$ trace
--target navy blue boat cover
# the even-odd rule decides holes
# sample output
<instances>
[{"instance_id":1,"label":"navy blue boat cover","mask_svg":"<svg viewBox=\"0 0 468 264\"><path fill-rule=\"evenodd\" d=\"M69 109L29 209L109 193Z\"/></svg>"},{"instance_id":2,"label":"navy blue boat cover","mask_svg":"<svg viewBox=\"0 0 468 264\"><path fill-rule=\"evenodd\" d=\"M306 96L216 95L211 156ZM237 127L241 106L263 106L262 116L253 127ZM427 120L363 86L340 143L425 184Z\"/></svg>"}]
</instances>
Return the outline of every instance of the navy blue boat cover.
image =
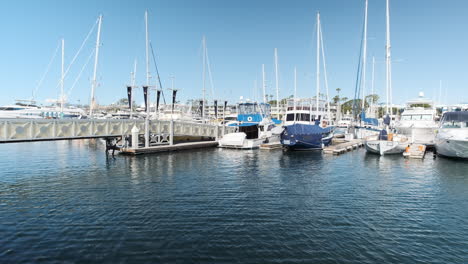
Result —
<instances>
[{"instance_id":1,"label":"navy blue boat cover","mask_svg":"<svg viewBox=\"0 0 468 264\"><path fill-rule=\"evenodd\" d=\"M300 135L321 134L328 133L332 131L334 127L329 127L323 128L317 125L305 124L295 124L291 125L285 126L286 129L289 134Z\"/></svg>"}]
</instances>

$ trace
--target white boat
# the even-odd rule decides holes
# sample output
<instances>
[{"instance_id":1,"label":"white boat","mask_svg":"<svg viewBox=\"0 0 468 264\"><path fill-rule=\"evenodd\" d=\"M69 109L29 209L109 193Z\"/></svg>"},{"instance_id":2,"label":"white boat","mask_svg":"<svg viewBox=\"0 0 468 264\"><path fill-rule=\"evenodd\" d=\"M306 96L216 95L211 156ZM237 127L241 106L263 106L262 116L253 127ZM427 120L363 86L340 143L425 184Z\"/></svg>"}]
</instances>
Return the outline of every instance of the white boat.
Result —
<instances>
[{"instance_id":1,"label":"white boat","mask_svg":"<svg viewBox=\"0 0 468 264\"><path fill-rule=\"evenodd\" d=\"M440 125L436 133L435 140L435 146L437 154L444 156L458 158L468 158L468 112L445 112L441 120Z\"/></svg>"},{"instance_id":2,"label":"white boat","mask_svg":"<svg viewBox=\"0 0 468 264\"><path fill-rule=\"evenodd\" d=\"M18 103L14 105L10 105L2 106L0 108L0 118L2 119L7 118L5 119L20 118L30 118L28 119L37 118L43 118L43 112L40 107L33 104L26 104Z\"/></svg>"},{"instance_id":3,"label":"white boat","mask_svg":"<svg viewBox=\"0 0 468 264\"><path fill-rule=\"evenodd\" d=\"M23 118L28 119L55 118L83 118L85 114L83 110L79 108L74 108L72 107L60 109L60 107L50 106L43 107L35 105L34 103L24 103L24 99L22 102L18 102L14 105L0 106L0 118L10 119L14 119Z\"/></svg>"},{"instance_id":4,"label":"white boat","mask_svg":"<svg viewBox=\"0 0 468 264\"><path fill-rule=\"evenodd\" d=\"M271 118L271 108L269 104L259 103L241 103L237 106L239 111L236 124L229 125L232 126L237 127L238 131L234 133L230 133L223 136L223 138L219 140L219 147L225 148L246 149L252 149L259 148L262 143L280 143L280 135L282 132L282 127L277 127Z\"/></svg>"},{"instance_id":5,"label":"white boat","mask_svg":"<svg viewBox=\"0 0 468 264\"><path fill-rule=\"evenodd\" d=\"M383 155L396 154L400 154L404 152L406 148L409 144L408 138L406 136L398 134L390 134L387 136L382 137L382 135L372 136L367 137L364 144L367 151L373 153Z\"/></svg>"},{"instance_id":6,"label":"white boat","mask_svg":"<svg viewBox=\"0 0 468 264\"><path fill-rule=\"evenodd\" d=\"M406 108L402 114L400 120L396 122L395 127L397 132L411 138L411 142L419 144L430 145L434 145L435 131L438 126L436 122L437 112L432 101L424 98L424 94L421 92L418 99L407 102Z\"/></svg>"}]
</instances>

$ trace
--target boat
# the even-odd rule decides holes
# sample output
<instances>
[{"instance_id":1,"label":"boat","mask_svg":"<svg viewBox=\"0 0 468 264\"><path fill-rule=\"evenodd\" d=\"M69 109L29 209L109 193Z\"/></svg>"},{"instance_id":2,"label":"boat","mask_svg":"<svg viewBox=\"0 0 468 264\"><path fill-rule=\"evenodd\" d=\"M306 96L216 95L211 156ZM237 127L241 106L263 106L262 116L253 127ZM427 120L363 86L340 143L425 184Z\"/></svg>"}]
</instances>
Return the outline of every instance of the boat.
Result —
<instances>
[{"instance_id":1,"label":"boat","mask_svg":"<svg viewBox=\"0 0 468 264\"><path fill-rule=\"evenodd\" d=\"M464 111L462 112L448 112L444 113L440 122L440 126L437 130L435 137L435 146L437 154L443 156L457 158L461 158L468 159L468 112Z\"/></svg>"},{"instance_id":2,"label":"boat","mask_svg":"<svg viewBox=\"0 0 468 264\"><path fill-rule=\"evenodd\" d=\"M320 83L320 44L322 44L321 28L320 23L320 14L317 14L317 53L316 96L314 99L304 100L296 100L296 73L295 76L295 92L294 99L291 107L291 101L288 101L284 130L281 135L281 143L286 150L321 150L324 146L328 146L332 140L334 127L328 125L330 118L330 113L325 111L325 101L319 99ZM327 114L328 122L324 119Z\"/></svg>"},{"instance_id":3,"label":"boat","mask_svg":"<svg viewBox=\"0 0 468 264\"><path fill-rule=\"evenodd\" d=\"M387 0L386 3L386 90L387 94L386 115L383 121L384 126L385 124L385 129L380 130L379 134L365 137L365 141L364 144L367 152L372 153L383 155L394 154L402 154L408 146L409 144L408 138L404 135L389 132L390 130L389 128L391 124L390 108L391 90L392 92L391 81L391 70L390 47L389 14L389 0ZM365 115L360 120L366 120ZM367 0L366 2L366 11L367 9Z\"/></svg>"},{"instance_id":4,"label":"boat","mask_svg":"<svg viewBox=\"0 0 468 264\"><path fill-rule=\"evenodd\" d=\"M391 133L387 134L386 130L381 130L380 134L376 136L368 136L365 140L365 147L368 152L381 155L398 154L403 153L410 143L407 137L403 135L399 134L393 134Z\"/></svg>"},{"instance_id":5,"label":"boat","mask_svg":"<svg viewBox=\"0 0 468 264\"><path fill-rule=\"evenodd\" d=\"M219 147L225 148L246 149L254 149L259 148L261 144L268 143L280 143L280 135L282 131L281 127L275 125L275 124L271 118L271 108L270 104L253 102L238 103L238 111L237 122L228 126L237 127L237 132L224 135L222 139L219 140Z\"/></svg>"},{"instance_id":6,"label":"boat","mask_svg":"<svg viewBox=\"0 0 468 264\"><path fill-rule=\"evenodd\" d=\"M411 138L412 143L422 144L431 146L434 145L435 131L438 126L436 121L437 117L437 112L432 101L424 98L424 93L420 92L419 99L408 101L399 121L394 125L397 132Z\"/></svg>"},{"instance_id":7,"label":"boat","mask_svg":"<svg viewBox=\"0 0 468 264\"><path fill-rule=\"evenodd\" d=\"M13 105L0 106L0 119L17 119L21 118L28 119L50 119L67 118L71 118L80 119L85 117L85 113L82 109L74 107L63 108L56 106L38 106L35 101L29 100L17 100L17 102Z\"/></svg>"}]
</instances>

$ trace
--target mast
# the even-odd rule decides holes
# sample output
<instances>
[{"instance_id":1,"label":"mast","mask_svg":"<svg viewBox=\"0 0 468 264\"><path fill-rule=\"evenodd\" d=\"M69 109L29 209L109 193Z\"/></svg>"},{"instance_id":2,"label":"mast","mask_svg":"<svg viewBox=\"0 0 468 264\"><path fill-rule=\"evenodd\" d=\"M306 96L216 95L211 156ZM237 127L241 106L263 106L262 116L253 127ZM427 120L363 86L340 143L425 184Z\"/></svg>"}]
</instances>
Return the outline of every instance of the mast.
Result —
<instances>
[{"instance_id":1,"label":"mast","mask_svg":"<svg viewBox=\"0 0 468 264\"><path fill-rule=\"evenodd\" d=\"M262 64L262 80L263 96L263 100L265 104L267 103L266 94L266 88L265 71L265 66L266 65Z\"/></svg>"},{"instance_id":2,"label":"mast","mask_svg":"<svg viewBox=\"0 0 468 264\"><path fill-rule=\"evenodd\" d=\"M131 89L134 89L135 87L135 81L137 66L137 61L135 58L134 64L134 68L132 73L131 74ZM131 92L130 101L130 119L132 119L133 115L133 92Z\"/></svg>"},{"instance_id":3,"label":"mast","mask_svg":"<svg viewBox=\"0 0 468 264\"><path fill-rule=\"evenodd\" d=\"M202 108L203 106L202 113L202 117L203 123L205 118L205 113L204 108L205 110L206 92L206 86L205 88L206 82L206 40L204 35L202 39L203 53L203 78L203 84L202 88L203 96L203 101Z\"/></svg>"},{"instance_id":4,"label":"mast","mask_svg":"<svg viewBox=\"0 0 468 264\"><path fill-rule=\"evenodd\" d=\"M60 105L61 113L63 113L64 99L64 56L65 42L63 37L62 40L62 52L61 69L61 94Z\"/></svg>"},{"instance_id":5,"label":"mast","mask_svg":"<svg viewBox=\"0 0 468 264\"><path fill-rule=\"evenodd\" d=\"M317 16L317 50L316 69L316 114L315 118L317 121L319 114L319 101L320 81L320 14L318 11Z\"/></svg>"},{"instance_id":6,"label":"mast","mask_svg":"<svg viewBox=\"0 0 468 264\"><path fill-rule=\"evenodd\" d=\"M388 115L389 113L390 96L391 92L391 64L390 60L391 56L390 51L391 46L390 45L390 24L389 15L390 17L389 10L389 0L386 0L386 96L387 94L386 103L386 110Z\"/></svg>"},{"instance_id":7,"label":"mast","mask_svg":"<svg viewBox=\"0 0 468 264\"><path fill-rule=\"evenodd\" d=\"M324 76L324 80L326 91L327 112L327 116L329 120L330 121L331 121L330 102L329 95L329 91L327 74L326 67L326 63L324 51L323 36L321 26L320 27L320 37L321 49L323 64Z\"/></svg>"},{"instance_id":8,"label":"mast","mask_svg":"<svg viewBox=\"0 0 468 264\"><path fill-rule=\"evenodd\" d=\"M374 89L375 79L375 58L373 55L372 60L372 75L371 88L372 90L371 107L370 107L372 115L374 115L374 98L375 93ZM376 116L372 116L374 117Z\"/></svg>"},{"instance_id":9,"label":"mast","mask_svg":"<svg viewBox=\"0 0 468 264\"><path fill-rule=\"evenodd\" d=\"M277 48L274 49L275 63L275 69L276 87L276 98L277 98L276 102L277 114L277 118L279 119L280 110L279 103L279 86L278 69L278 61Z\"/></svg>"},{"instance_id":10,"label":"mast","mask_svg":"<svg viewBox=\"0 0 468 264\"><path fill-rule=\"evenodd\" d=\"M146 9L145 14L145 23L146 51L146 84L148 88L147 89L146 107L145 129L145 147L149 147L149 122L150 108L149 101L150 103L149 88L150 82L149 61L149 43L148 22L148 12Z\"/></svg>"},{"instance_id":11,"label":"mast","mask_svg":"<svg viewBox=\"0 0 468 264\"><path fill-rule=\"evenodd\" d=\"M95 52L95 56L94 67L92 85L91 94L90 113L89 112L90 118L93 118L93 111L95 103L95 90L97 86L97 70L99 53L100 39L101 29L102 19L102 15L100 15L98 21L98 27L96 43Z\"/></svg>"},{"instance_id":12,"label":"mast","mask_svg":"<svg viewBox=\"0 0 468 264\"><path fill-rule=\"evenodd\" d=\"M294 68L294 94L293 103L294 119L294 124L296 121L296 106L297 90L297 70L295 66Z\"/></svg>"},{"instance_id":13,"label":"mast","mask_svg":"<svg viewBox=\"0 0 468 264\"><path fill-rule=\"evenodd\" d=\"M361 88L362 86L361 105L361 111L364 111L365 103L365 99L366 79L366 71L367 51L367 24L368 18L367 20L368 8L368 0L366 0L365 3L365 11L364 26L363 47L363 55L362 60L363 66L362 71Z\"/></svg>"}]
</instances>

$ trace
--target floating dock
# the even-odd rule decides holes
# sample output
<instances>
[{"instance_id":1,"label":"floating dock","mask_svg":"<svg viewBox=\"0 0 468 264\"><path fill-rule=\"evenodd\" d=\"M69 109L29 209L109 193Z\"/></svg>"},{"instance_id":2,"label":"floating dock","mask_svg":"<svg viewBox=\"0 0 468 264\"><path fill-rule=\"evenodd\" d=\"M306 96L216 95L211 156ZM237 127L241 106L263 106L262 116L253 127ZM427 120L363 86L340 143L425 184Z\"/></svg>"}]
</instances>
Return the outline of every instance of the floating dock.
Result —
<instances>
[{"instance_id":1,"label":"floating dock","mask_svg":"<svg viewBox=\"0 0 468 264\"><path fill-rule=\"evenodd\" d=\"M121 148L120 151L121 154L133 155L150 154L155 153L175 151L186 150L215 147L219 145L217 141L203 141L201 142L196 142L178 143L171 145L161 145L148 147L132 148Z\"/></svg>"},{"instance_id":2,"label":"floating dock","mask_svg":"<svg viewBox=\"0 0 468 264\"><path fill-rule=\"evenodd\" d=\"M405 151L403 154L403 155L405 158L422 159L424 158L426 151L426 146L421 144L411 144Z\"/></svg>"},{"instance_id":3,"label":"floating dock","mask_svg":"<svg viewBox=\"0 0 468 264\"><path fill-rule=\"evenodd\" d=\"M323 153L328 154L339 155L344 153L358 148L363 146L364 144L362 139L353 139L355 140L341 142L337 144L333 144L323 149Z\"/></svg>"},{"instance_id":4,"label":"floating dock","mask_svg":"<svg viewBox=\"0 0 468 264\"><path fill-rule=\"evenodd\" d=\"M258 147L261 149L268 150L278 149L282 149L282 147L281 143L264 143L266 144L262 144Z\"/></svg>"}]
</instances>

